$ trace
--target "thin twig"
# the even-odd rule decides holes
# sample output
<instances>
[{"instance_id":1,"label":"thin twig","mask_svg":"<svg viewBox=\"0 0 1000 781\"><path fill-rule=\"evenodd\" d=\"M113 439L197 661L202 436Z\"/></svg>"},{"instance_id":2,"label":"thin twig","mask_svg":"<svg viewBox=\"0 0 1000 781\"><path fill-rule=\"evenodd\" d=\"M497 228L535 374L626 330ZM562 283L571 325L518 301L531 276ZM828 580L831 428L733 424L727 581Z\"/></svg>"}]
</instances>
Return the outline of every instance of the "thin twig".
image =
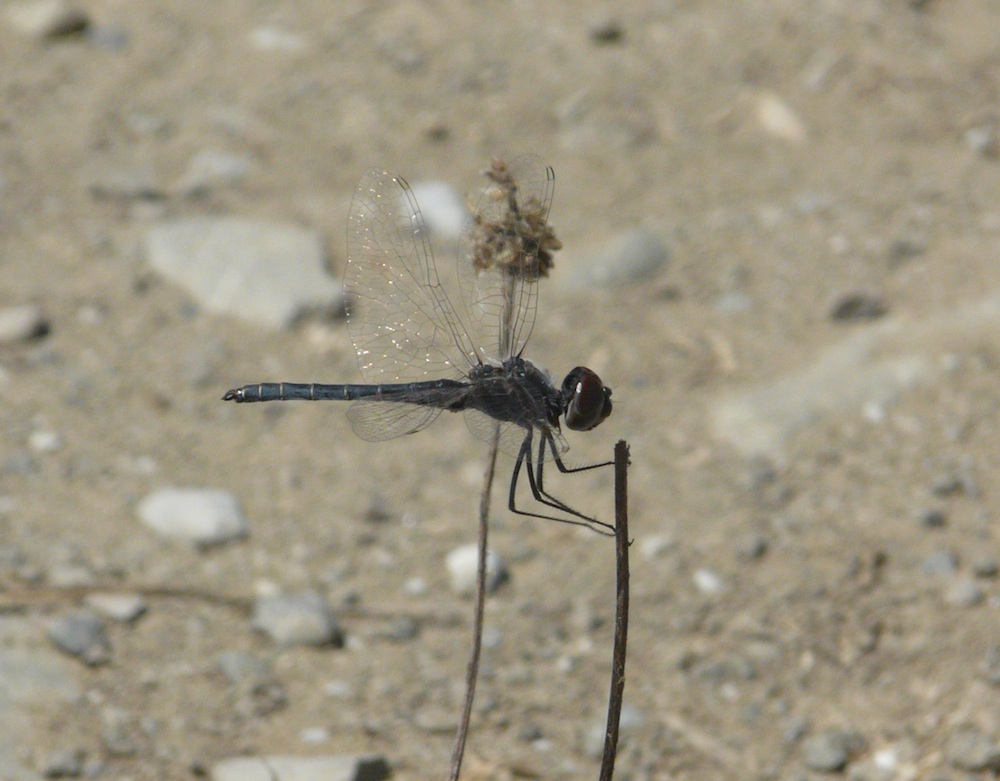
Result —
<instances>
[{"instance_id":1,"label":"thin twig","mask_svg":"<svg viewBox=\"0 0 1000 781\"><path fill-rule=\"evenodd\" d=\"M612 781L619 734L620 716L624 693L629 601L628 528L628 515L627 472L629 461L629 447L623 439L615 444L615 462L616 569L617 590L615 630L607 725L599 781Z\"/></svg>"},{"instance_id":2,"label":"thin twig","mask_svg":"<svg viewBox=\"0 0 1000 781\"><path fill-rule=\"evenodd\" d=\"M479 519L478 561L473 643L466 678L466 695L453 753L449 781L458 781L471 717L480 657L485 604L488 522L493 480L494 480L500 432L497 426L491 443L480 502Z\"/></svg>"}]
</instances>

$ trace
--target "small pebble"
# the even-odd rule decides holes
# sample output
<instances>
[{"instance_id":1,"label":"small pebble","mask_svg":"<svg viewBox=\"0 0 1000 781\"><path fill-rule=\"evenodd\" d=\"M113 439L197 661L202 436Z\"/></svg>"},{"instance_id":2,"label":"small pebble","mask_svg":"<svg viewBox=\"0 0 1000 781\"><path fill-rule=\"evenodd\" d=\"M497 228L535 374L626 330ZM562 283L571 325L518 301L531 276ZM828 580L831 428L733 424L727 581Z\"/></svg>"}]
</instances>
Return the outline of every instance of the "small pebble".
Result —
<instances>
[{"instance_id":1,"label":"small pebble","mask_svg":"<svg viewBox=\"0 0 1000 781\"><path fill-rule=\"evenodd\" d=\"M613 18L602 18L591 23L589 27L589 35L591 40L595 43L601 45L616 44L621 42L624 37L624 29L621 23L617 20Z\"/></svg>"},{"instance_id":2,"label":"small pebble","mask_svg":"<svg viewBox=\"0 0 1000 781\"><path fill-rule=\"evenodd\" d=\"M168 488L155 491L140 502L137 509L140 520L154 531L164 537L188 541L200 546L217 545L245 537L248 533L248 525L236 498L228 492L212 489L179 489Z\"/></svg>"},{"instance_id":3,"label":"small pebble","mask_svg":"<svg viewBox=\"0 0 1000 781\"><path fill-rule=\"evenodd\" d=\"M830 318L835 321L852 321L877 319L888 313L888 306L880 296L871 293L855 292L840 296L831 307Z\"/></svg>"},{"instance_id":4,"label":"small pebble","mask_svg":"<svg viewBox=\"0 0 1000 781\"><path fill-rule=\"evenodd\" d=\"M252 621L253 628L266 634L277 644L284 647L299 645L320 646L331 645L342 648L344 641L343 634L329 607L319 594L313 591L304 591L291 594L279 594L260 597L255 603Z\"/></svg>"},{"instance_id":5,"label":"small pebble","mask_svg":"<svg viewBox=\"0 0 1000 781\"><path fill-rule=\"evenodd\" d=\"M981 732L976 726L964 725L954 729L948 737L945 747L945 758L949 765L959 770L977 773L986 771L993 772L1000 771L1000 745L995 740Z\"/></svg>"},{"instance_id":6,"label":"small pebble","mask_svg":"<svg viewBox=\"0 0 1000 781\"><path fill-rule=\"evenodd\" d=\"M40 39L51 39L70 35L86 31L90 20L84 11L63 0L31 0L10 5L6 10L7 18L11 25L23 34Z\"/></svg>"},{"instance_id":7,"label":"small pebble","mask_svg":"<svg viewBox=\"0 0 1000 781\"><path fill-rule=\"evenodd\" d=\"M802 748L804 762L809 769L826 772L836 772L842 770L853 756L864 750L865 740L857 732L841 730L830 730L805 739Z\"/></svg>"},{"instance_id":8,"label":"small pebble","mask_svg":"<svg viewBox=\"0 0 1000 781\"><path fill-rule=\"evenodd\" d=\"M918 521L923 527L937 529L942 528L946 525L947 519L947 515L943 510L937 509L927 509L919 512L917 516Z\"/></svg>"},{"instance_id":9,"label":"small pebble","mask_svg":"<svg viewBox=\"0 0 1000 781\"><path fill-rule=\"evenodd\" d=\"M82 172L89 179L87 189L92 197L99 200L118 201L158 201L166 195L153 170L147 167L137 167L121 163L117 161L100 160L93 163Z\"/></svg>"},{"instance_id":10,"label":"small pebble","mask_svg":"<svg viewBox=\"0 0 1000 781\"><path fill-rule=\"evenodd\" d=\"M211 781L289 781L293 778L297 781L383 781L392 775L392 768L384 757L377 755L298 756L279 755L260 757L237 757L225 759L215 764L211 769Z\"/></svg>"},{"instance_id":11,"label":"small pebble","mask_svg":"<svg viewBox=\"0 0 1000 781\"><path fill-rule=\"evenodd\" d=\"M782 140L794 143L800 143L806 138L806 128L802 121L794 110L781 98L773 93L765 92L756 97L755 110L757 120L762 129L770 135Z\"/></svg>"},{"instance_id":12,"label":"small pebble","mask_svg":"<svg viewBox=\"0 0 1000 781\"><path fill-rule=\"evenodd\" d=\"M967 129L965 133L965 142L969 149L974 153L984 158L993 159L1000 157L1000 129L998 129L998 123L994 122L984 123Z\"/></svg>"},{"instance_id":13,"label":"small pebble","mask_svg":"<svg viewBox=\"0 0 1000 781\"><path fill-rule=\"evenodd\" d=\"M403 586L404 592L411 596L421 596L426 595L429 589L427 581L423 578L419 577L413 577L406 580Z\"/></svg>"},{"instance_id":14,"label":"small pebble","mask_svg":"<svg viewBox=\"0 0 1000 781\"><path fill-rule=\"evenodd\" d=\"M25 304L0 308L0 345L8 345L40 338L48 334L50 330L50 324L44 316L40 307L35 305Z\"/></svg>"},{"instance_id":15,"label":"small pebble","mask_svg":"<svg viewBox=\"0 0 1000 781\"><path fill-rule=\"evenodd\" d=\"M452 590L456 593L462 595L471 595L475 593L479 558L477 545L471 544L454 549L447 556L446 565ZM492 593L507 579L508 575L504 564L500 557L495 551L488 549L486 560L486 580L485 585L487 593Z\"/></svg>"},{"instance_id":16,"label":"small pebble","mask_svg":"<svg viewBox=\"0 0 1000 781\"><path fill-rule=\"evenodd\" d=\"M142 596L138 594L95 592L87 595L85 601L87 605L105 616L121 623L131 623L146 612L147 606Z\"/></svg>"},{"instance_id":17,"label":"small pebble","mask_svg":"<svg viewBox=\"0 0 1000 781\"><path fill-rule=\"evenodd\" d=\"M702 594L709 595L716 595L722 592L725 588L724 582L713 570L706 568L699 568L693 574L693 580L696 587Z\"/></svg>"},{"instance_id":18,"label":"small pebble","mask_svg":"<svg viewBox=\"0 0 1000 781\"><path fill-rule=\"evenodd\" d=\"M946 590L944 596L945 601L949 604L960 607L971 607L979 604L984 600L985 596L984 592L981 586L973 580L966 578L957 578Z\"/></svg>"},{"instance_id":19,"label":"small pebble","mask_svg":"<svg viewBox=\"0 0 1000 781\"><path fill-rule=\"evenodd\" d=\"M330 741L330 733L325 727L308 727L300 731L299 736L300 740L305 743L311 745L318 745Z\"/></svg>"},{"instance_id":20,"label":"small pebble","mask_svg":"<svg viewBox=\"0 0 1000 781\"><path fill-rule=\"evenodd\" d=\"M763 558L768 549L768 540L764 535L757 533L750 533L742 538L737 548L738 557L750 561L754 561Z\"/></svg>"},{"instance_id":21,"label":"small pebble","mask_svg":"<svg viewBox=\"0 0 1000 781\"><path fill-rule=\"evenodd\" d=\"M981 663L981 671L983 676L987 682L994 686L1000 686L1000 645L993 645L986 653Z\"/></svg>"},{"instance_id":22,"label":"small pebble","mask_svg":"<svg viewBox=\"0 0 1000 781\"><path fill-rule=\"evenodd\" d=\"M678 546L673 536L666 534L652 534L641 539L639 545L640 552L644 559L649 560L660 558Z\"/></svg>"},{"instance_id":23,"label":"small pebble","mask_svg":"<svg viewBox=\"0 0 1000 781\"><path fill-rule=\"evenodd\" d=\"M220 653L216 660L217 665L229 684L239 689L250 690L264 683L270 682L273 678L270 664L265 660L247 652L236 650L231 650Z\"/></svg>"},{"instance_id":24,"label":"small pebble","mask_svg":"<svg viewBox=\"0 0 1000 781\"><path fill-rule=\"evenodd\" d=\"M105 747L112 756L121 757L132 756L138 753L139 745L136 735L136 721L130 712L122 708L113 706L107 706L101 710L101 736Z\"/></svg>"},{"instance_id":25,"label":"small pebble","mask_svg":"<svg viewBox=\"0 0 1000 781\"><path fill-rule=\"evenodd\" d=\"M29 436L28 441L29 448L34 452L40 454L44 454L56 452L62 448L63 444L63 439L59 433L46 429L41 429L32 432Z\"/></svg>"},{"instance_id":26,"label":"small pebble","mask_svg":"<svg viewBox=\"0 0 1000 781\"><path fill-rule=\"evenodd\" d=\"M887 252L887 258L890 266L898 266L922 255L927 251L927 241L925 237L918 235L897 237L889 245Z\"/></svg>"},{"instance_id":27,"label":"small pebble","mask_svg":"<svg viewBox=\"0 0 1000 781\"><path fill-rule=\"evenodd\" d=\"M268 52L296 53L303 50L307 47L306 39L297 33L272 25L265 25L254 28L250 34L250 42L258 50Z\"/></svg>"},{"instance_id":28,"label":"small pebble","mask_svg":"<svg viewBox=\"0 0 1000 781\"><path fill-rule=\"evenodd\" d=\"M562 278L568 287L579 289L593 287L624 286L649 278L658 271L668 261L670 253L668 246L659 234L642 228L636 228L619 234L595 251L580 258Z\"/></svg>"},{"instance_id":29,"label":"small pebble","mask_svg":"<svg viewBox=\"0 0 1000 781\"><path fill-rule=\"evenodd\" d=\"M974 575L979 578L988 579L995 578L1000 570L1000 564L995 557L987 555L982 555L972 562L971 567Z\"/></svg>"},{"instance_id":30,"label":"small pebble","mask_svg":"<svg viewBox=\"0 0 1000 781\"><path fill-rule=\"evenodd\" d=\"M61 650L80 659L90 666L106 664L111 659L111 646L100 619L92 613L84 611L76 611L59 616L48 626L48 637Z\"/></svg>"},{"instance_id":31,"label":"small pebble","mask_svg":"<svg viewBox=\"0 0 1000 781\"><path fill-rule=\"evenodd\" d=\"M944 575L953 575L957 570L957 560L955 556L951 551L943 550L939 550L934 552L927 556L921 564L920 569L924 574L937 576Z\"/></svg>"},{"instance_id":32,"label":"small pebble","mask_svg":"<svg viewBox=\"0 0 1000 781\"><path fill-rule=\"evenodd\" d=\"M469 223L471 216L464 200L457 190L447 183L436 181L425 181L412 184L412 190L424 219L424 224L432 236L444 239L457 238Z\"/></svg>"},{"instance_id":33,"label":"small pebble","mask_svg":"<svg viewBox=\"0 0 1000 781\"><path fill-rule=\"evenodd\" d=\"M214 188L220 186L236 186L248 176L251 165L251 158L247 156L209 150L201 150L190 160L186 169L174 186L175 190L182 195L188 197L204 196Z\"/></svg>"},{"instance_id":34,"label":"small pebble","mask_svg":"<svg viewBox=\"0 0 1000 781\"><path fill-rule=\"evenodd\" d=\"M420 629L419 621L415 617L405 615L396 617L391 621L385 634L387 638L397 642L406 642L413 639L418 636Z\"/></svg>"},{"instance_id":35,"label":"small pebble","mask_svg":"<svg viewBox=\"0 0 1000 781\"><path fill-rule=\"evenodd\" d=\"M41 767L42 775L46 778L77 778L83 774L85 753L82 749L61 749L53 751L44 758Z\"/></svg>"}]
</instances>

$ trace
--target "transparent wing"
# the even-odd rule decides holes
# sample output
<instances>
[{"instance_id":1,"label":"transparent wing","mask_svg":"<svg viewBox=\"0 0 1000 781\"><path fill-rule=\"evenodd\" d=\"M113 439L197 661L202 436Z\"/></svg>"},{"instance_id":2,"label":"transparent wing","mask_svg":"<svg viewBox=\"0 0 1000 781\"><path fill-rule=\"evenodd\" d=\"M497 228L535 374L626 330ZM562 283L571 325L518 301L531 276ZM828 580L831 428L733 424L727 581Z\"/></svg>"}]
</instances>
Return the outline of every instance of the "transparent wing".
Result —
<instances>
[{"instance_id":1,"label":"transparent wing","mask_svg":"<svg viewBox=\"0 0 1000 781\"><path fill-rule=\"evenodd\" d=\"M422 430L434 422L442 410L438 408L403 403L368 400L360 400L353 403L348 409L347 416L356 435L367 441L383 441Z\"/></svg>"},{"instance_id":2,"label":"transparent wing","mask_svg":"<svg viewBox=\"0 0 1000 781\"><path fill-rule=\"evenodd\" d=\"M352 202L348 230L348 258L344 281L348 299L348 325L363 377L370 383L405 382L461 376L470 363L477 360L475 350L439 280L424 221L409 185L402 178L383 171L369 171L361 177Z\"/></svg>"},{"instance_id":3,"label":"transparent wing","mask_svg":"<svg viewBox=\"0 0 1000 781\"><path fill-rule=\"evenodd\" d=\"M548 273L552 260L551 255L560 245L547 221L554 191L554 171L534 155L522 155L508 165L496 160L486 174L492 181L477 203L473 222L462 238L458 260L458 276L473 345L479 349L479 360L504 359L520 354L533 328L537 306L537 280Z\"/></svg>"},{"instance_id":4,"label":"transparent wing","mask_svg":"<svg viewBox=\"0 0 1000 781\"><path fill-rule=\"evenodd\" d=\"M495 429L499 426L500 430L499 451L513 458L517 457L527 432L525 428L511 422L501 422L479 411L470 409L465 411L464 416L468 428L476 437L491 443ZM569 445L559 430L547 426L561 455L569 450ZM536 458L540 432L536 428L533 444L532 458ZM543 460L551 461L551 454L547 449L543 454Z\"/></svg>"}]
</instances>

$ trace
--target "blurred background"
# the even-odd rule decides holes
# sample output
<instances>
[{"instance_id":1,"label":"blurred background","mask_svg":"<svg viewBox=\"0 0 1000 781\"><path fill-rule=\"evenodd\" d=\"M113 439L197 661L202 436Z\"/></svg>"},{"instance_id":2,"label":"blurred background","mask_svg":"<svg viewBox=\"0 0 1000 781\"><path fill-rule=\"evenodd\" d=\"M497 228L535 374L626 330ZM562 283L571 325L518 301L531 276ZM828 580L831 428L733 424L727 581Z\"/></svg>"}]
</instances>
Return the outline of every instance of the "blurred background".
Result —
<instances>
[{"instance_id":1,"label":"blurred background","mask_svg":"<svg viewBox=\"0 0 1000 781\"><path fill-rule=\"evenodd\" d=\"M347 213L360 173L378 167L408 178L425 208L439 263L452 263L464 203L479 196L490 159L536 153L557 172L551 223L563 244L552 279L543 281L528 357L560 378L575 364L591 366L614 391L614 414L596 431L568 436L574 461L605 460L619 437L632 444L633 615L619 779L990 778L1000 767L997 499L1000 185L1000 5L966 0L721 3L368 2L2 2L0 7L0 777L230 778L232 757L377 757L371 777L422 779L446 773L471 638L472 608L453 554L472 542L486 449L451 415L414 437L374 445L354 437L341 404L231 405L219 401L224 390L255 381L361 381L342 313ZM591 532L510 515L505 460L495 490L491 544L506 575L487 602L486 650L464 777L565 779L597 776L610 664L614 592L614 545ZM552 480L559 496L605 520L612 516L610 469Z\"/></svg>"}]
</instances>

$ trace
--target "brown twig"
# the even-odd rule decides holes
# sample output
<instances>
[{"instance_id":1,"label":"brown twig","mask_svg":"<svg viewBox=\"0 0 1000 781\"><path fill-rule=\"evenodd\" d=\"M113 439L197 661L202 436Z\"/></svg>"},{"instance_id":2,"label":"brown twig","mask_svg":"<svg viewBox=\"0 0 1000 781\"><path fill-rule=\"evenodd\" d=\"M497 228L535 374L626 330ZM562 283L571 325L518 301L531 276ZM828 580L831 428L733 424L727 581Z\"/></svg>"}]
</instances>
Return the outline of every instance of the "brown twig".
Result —
<instances>
[{"instance_id":1,"label":"brown twig","mask_svg":"<svg viewBox=\"0 0 1000 781\"><path fill-rule=\"evenodd\" d=\"M615 444L615 461L616 569L617 591L615 630L607 725L599 781L612 781L619 734L619 726L625 681L629 596L628 536L627 471L629 463L629 447L623 439Z\"/></svg>"},{"instance_id":2,"label":"brown twig","mask_svg":"<svg viewBox=\"0 0 1000 781\"><path fill-rule=\"evenodd\" d=\"M473 642L466 678L466 694L452 758L449 781L458 781L470 722L480 659L486 588L486 577L488 521L492 489L498 452L500 431L497 426L491 443L480 502L479 519L478 561Z\"/></svg>"}]
</instances>

